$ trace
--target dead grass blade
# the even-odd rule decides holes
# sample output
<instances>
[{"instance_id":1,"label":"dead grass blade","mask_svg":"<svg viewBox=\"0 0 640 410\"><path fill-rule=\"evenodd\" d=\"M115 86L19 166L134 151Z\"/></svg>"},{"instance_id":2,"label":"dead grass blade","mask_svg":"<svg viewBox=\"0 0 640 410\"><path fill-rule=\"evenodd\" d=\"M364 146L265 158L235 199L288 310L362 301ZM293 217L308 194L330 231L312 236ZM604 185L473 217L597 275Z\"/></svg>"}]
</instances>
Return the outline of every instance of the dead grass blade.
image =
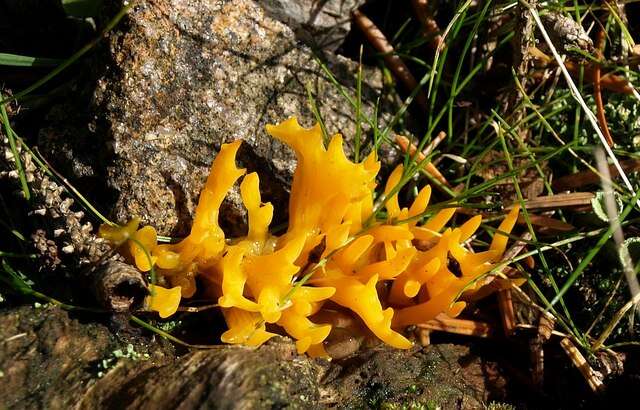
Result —
<instances>
[{"instance_id":1,"label":"dead grass blade","mask_svg":"<svg viewBox=\"0 0 640 410\"><path fill-rule=\"evenodd\" d=\"M557 191L563 191L581 188L587 185L591 185L599 183L601 181L601 177L596 173L590 170L586 170L578 173L567 175L552 182L552 188ZM640 170L640 160L636 159L620 161L620 165L625 172L634 172ZM608 166L610 174L614 177L620 176L615 165Z\"/></svg>"},{"instance_id":2,"label":"dead grass blade","mask_svg":"<svg viewBox=\"0 0 640 410\"><path fill-rule=\"evenodd\" d=\"M553 209L579 206L590 205L595 195L590 192L575 192L573 193L562 193L553 195L536 197L525 202L526 209L531 210L536 210ZM519 202L507 207L507 209L512 209L514 205L519 205Z\"/></svg>"}]
</instances>

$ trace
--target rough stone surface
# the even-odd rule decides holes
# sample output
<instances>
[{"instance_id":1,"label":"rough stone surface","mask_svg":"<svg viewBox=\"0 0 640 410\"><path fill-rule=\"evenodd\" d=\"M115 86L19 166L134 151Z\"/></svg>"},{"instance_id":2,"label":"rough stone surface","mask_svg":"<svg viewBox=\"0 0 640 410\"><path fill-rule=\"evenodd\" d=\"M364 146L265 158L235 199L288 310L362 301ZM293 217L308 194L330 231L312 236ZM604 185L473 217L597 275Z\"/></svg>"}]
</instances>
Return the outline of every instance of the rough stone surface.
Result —
<instances>
[{"instance_id":1,"label":"rough stone surface","mask_svg":"<svg viewBox=\"0 0 640 410\"><path fill-rule=\"evenodd\" d=\"M351 27L350 13L365 2L361 0L325 0L321 1L313 0L259 0L260 4L272 17L281 21L286 24L294 30L299 40L312 47L327 50L335 50L343 42Z\"/></svg>"},{"instance_id":2,"label":"rough stone surface","mask_svg":"<svg viewBox=\"0 0 640 410\"><path fill-rule=\"evenodd\" d=\"M407 351L379 348L359 352L345 360L332 362L296 355L294 344L287 338L278 338L257 349L223 346L208 350L191 351L180 357L175 356L170 346L136 334L135 330L121 331L117 337L104 325L83 322L54 307L39 309L27 306L0 312L0 403L8 408L87 409L103 408L132 409L191 409L208 408L231 409L304 408L399 408L413 406L448 408L479 408L490 399L500 399L504 380L501 376L485 377L488 368L496 364L484 362L465 347L445 344ZM123 341L122 334L134 335ZM133 346L127 350L126 343Z\"/></svg>"},{"instance_id":3,"label":"rough stone surface","mask_svg":"<svg viewBox=\"0 0 640 410\"><path fill-rule=\"evenodd\" d=\"M310 48L301 44L290 27L273 17L254 1L155 0L140 3L129 15L123 30L112 35L108 55L111 62L98 82L92 98L94 120L83 130L63 131L69 127L55 120L68 116L51 115L51 123L40 133L40 143L54 156L64 156L67 162L74 164L65 169L77 178L105 173L93 170L101 163L107 170L107 184L118 194L112 218L122 222L136 215L157 227L162 234L182 235L188 231L199 193L213 158L222 143L238 139L246 141L238 159L241 165L260 173L264 199L276 205L275 223L285 221L287 202L286 182L290 177L295 164L292 152L266 134L263 126L297 115L307 127L314 122L306 89L310 87L330 132L342 132L348 141L355 132L354 110L322 71ZM221 223L229 235L243 234L245 216L237 193L232 193L221 209ZM348 87L354 87L357 63L325 53L324 58L331 71ZM382 87L381 77L375 70L367 70L363 90L363 101L376 101L376 91ZM373 105L367 102L363 110L371 116Z\"/></svg>"}]
</instances>

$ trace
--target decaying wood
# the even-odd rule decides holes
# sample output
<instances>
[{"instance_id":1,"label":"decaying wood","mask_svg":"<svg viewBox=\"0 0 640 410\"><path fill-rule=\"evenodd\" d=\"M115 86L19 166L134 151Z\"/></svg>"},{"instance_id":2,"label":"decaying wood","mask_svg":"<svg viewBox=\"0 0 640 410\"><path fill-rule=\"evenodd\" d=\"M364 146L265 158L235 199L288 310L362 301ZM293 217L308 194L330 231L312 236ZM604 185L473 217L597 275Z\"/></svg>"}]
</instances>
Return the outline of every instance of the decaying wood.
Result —
<instances>
[{"instance_id":1,"label":"decaying wood","mask_svg":"<svg viewBox=\"0 0 640 410\"><path fill-rule=\"evenodd\" d=\"M97 266L91 273L92 281L92 290L99 304L107 310L118 312L126 312L134 309L142 305L144 299L149 293L145 279L143 274L132 266L126 263L116 260L108 260Z\"/></svg>"},{"instance_id":2,"label":"decaying wood","mask_svg":"<svg viewBox=\"0 0 640 410\"><path fill-rule=\"evenodd\" d=\"M370 330L364 326L361 321L349 314L341 310L322 310L313 317L314 322L331 324L332 328L330 333L323 343L324 348L327 353L333 359L341 359L349 356L355 353L364 345L377 342L377 339L372 340L373 336Z\"/></svg>"},{"instance_id":3,"label":"decaying wood","mask_svg":"<svg viewBox=\"0 0 640 410\"><path fill-rule=\"evenodd\" d=\"M359 351L345 361L331 363L298 355L293 341L287 338L275 337L258 349L235 346L218 346L213 349L188 351L178 356L171 345L162 339L142 336L123 340L101 323L85 323L71 318L57 307L35 308L31 305L14 309L5 309L0 312L0 369L4 371L0 388L0 407L11 409L197 409L259 409L276 407L307 408L332 408L343 404L355 408L368 408L367 396L363 396L361 386L383 384L392 397L404 398L409 384L416 388L410 399L425 402L437 394L444 408L453 408L457 402L469 403L469 408L480 408L505 380L500 371L490 377L482 377L487 365L498 366L490 360L476 356L467 347L444 344L422 349L401 350L385 347Z\"/></svg>"},{"instance_id":4,"label":"decaying wood","mask_svg":"<svg viewBox=\"0 0 640 410\"><path fill-rule=\"evenodd\" d=\"M608 349L603 349L596 352L597 364L596 362L597 369L602 375L604 380L608 376L612 375L617 376L624 374L626 354L622 352L618 352Z\"/></svg>"}]
</instances>

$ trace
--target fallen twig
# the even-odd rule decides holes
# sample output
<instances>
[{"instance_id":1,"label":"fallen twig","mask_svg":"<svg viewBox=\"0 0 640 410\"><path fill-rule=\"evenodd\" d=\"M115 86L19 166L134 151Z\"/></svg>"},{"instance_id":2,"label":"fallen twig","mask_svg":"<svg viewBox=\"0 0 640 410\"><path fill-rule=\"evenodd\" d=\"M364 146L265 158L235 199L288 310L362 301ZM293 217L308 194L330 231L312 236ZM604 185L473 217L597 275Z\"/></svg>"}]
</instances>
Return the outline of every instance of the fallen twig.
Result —
<instances>
[{"instance_id":1,"label":"fallen twig","mask_svg":"<svg viewBox=\"0 0 640 410\"><path fill-rule=\"evenodd\" d=\"M430 38L429 45L434 51L444 42L441 34L440 33L441 31L436 21L430 13L428 9L428 0L412 0L413 9L418 19L422 25L425 37Z\"/></svg>"},{"instance_id":2,"label":"fallen twig","mask_svg":"<svg viewBox=\"0 0 640 410\"><path fill-rule=\"evenodd\" d=\"M497 296L501 320L503 327L504 334L508 337L512 335L516 325L516 320L512 297L511 288L499 290ZM511 260L524 250L528 241L531 240L532 236L530 232L526 232L504 253L502 260L504 261ZM502 271L506 274L506 269Z\"/></svg>"},{"instance_id":3,"label":"fallen twig","mask_svg":"<svg viewBox=\"0 0 640 410\"><path fill-rule=\"evenodd\" d=\"M555 325L555 319L550 313L541 312L537 329L537 333L535 338L531 340L530 344L531 352L531 356L533 367L532 375L533 383L540 388L543 386L544 372L544 351L543 346L550 338Z\"/></svg>"},{"instance_id":4,"label":"fallen twig","mask_svg":"<svg viewBox=\"0 0 640 410\"><path fill-rule=\"evenodd\" d=\"M378 27L368 17L358 10L352 11L352 17L357 26L361 29L372 46L382 54L386 64L389 68L400 80L405 86L409 92L413 92L419 85L415 78L411 73L406 65L402 60L395 52L393 47L388 41L386 37ZM414 100L425 110L428 108L426 95L421 90L418 90Z\"/></svg>"},{"instance_id":5,"label":"fallen twig","mask_svg":"<svg viewBox=\"0 0 640 410\"><path fill-rule=\"evenodd\" d=\"M418 328L431 330L442 331L456 334L481 337L484 338L492 336L495 332L494 328L488 323L469 320L452 318L446 315L441 313L434 319L430 320L425 323L417 325Z\"/></svg>"},{"instance_id":6,"label":"fallen twig","mask_svg":"<svg viewBox=\"0 0 640 410\"><path fill-rule=\"evenodd\" d=\"M599 374L591 367L582 354L575 346L569 338L563 338L560 342L561 345L570 359L578 369L585 379L590 387L594 392L598 392L602 390L603 384Z\"/></svg>"},{"instance_id":7,"label":"fallen twig","mask_svg":"<svg viewBox=\"0 0 640 410\"><path fill-rule=\"evenodd\" d=\"M178 311L185 312L196 313L211 309L218 308L220 304L209 304L211 305L206 305L194 307L182 306L178 307Z\"/></svg>"},{"instance_id":8,"label":"fallen twig","mask_svg":"<svg viewBox=\"0 0 640 410\"><path fill-rule=\"evenodd\" d=\"M596 68L597 67L600 74L600 87L609 91L622 94L633 95L635 91L625 76L608 73L602 75L600 65L596 63L593 63L581 66L584 67L583 74L584 81L589 82L595 82ZM579 75L581 65L568 59L565 63L566 68L574 77Z\"/></svg>"},{"instance_id":9,"label":"fallen twig","mask_svg":"<svg viewBox=\"0 0 640 410\"><path fill-rule=\"evenodd\" d=\"M594 68L594 77L593 81L594 87L594 97L596 105L596 112L598 121L609 146L612 147L614 143L609 130L605 114L601 90L601 76L600 67L597 63ZM603 59L603 50L605 43L605 31L602 27L598 33L596 44L596 55L599 59Z\"/></svg>"}]
</instances>

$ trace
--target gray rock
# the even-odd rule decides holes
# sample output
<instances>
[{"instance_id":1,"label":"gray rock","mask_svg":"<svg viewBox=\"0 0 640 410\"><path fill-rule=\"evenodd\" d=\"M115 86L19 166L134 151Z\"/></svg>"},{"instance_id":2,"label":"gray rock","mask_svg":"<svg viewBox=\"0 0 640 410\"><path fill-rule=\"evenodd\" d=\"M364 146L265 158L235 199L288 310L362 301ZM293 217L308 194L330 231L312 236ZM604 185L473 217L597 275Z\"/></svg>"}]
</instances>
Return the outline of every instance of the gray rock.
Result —
<instances>
[{"instance_id":1,"label":"gray rock","mask_svg":"<svg viewBox=\"0 0 640 410\"><path fill-rule=\"evenodd\" d=\"M272 17L281 21L293 29L300 40L312 47L335 51L343 42L350 29L350 13L365 2L362 0L259 0L260 4Z\"/></svg>"},{"instance_id":2,"label":"gray rock","mask_svg":"<svg viewBox=\"0 0 640 410\"><path fill-rule=\"evenodd\" d=\"M91 124L65 132L70 127L51 118L51 123L40 134L40 143L53 156L62 156L72 163L64 170L76 176L103 175L105 171L91 167L105 166L107 184L118 194L112 214L114 220L123 222L135 216L157 227L162 234L182 235L188 232L199 194L214 156L222 143L240 139L246 141L238 157L240 165L260 174L264 200L273 202L276 209L275 224L285 221L287 205L287 184L295 164L293 152L266 134L263 126L297 115L302 123L309 126L315 121L310 109L306 87L311 87L329 132L341 132L349 142L355 131L354 110L323 72L310 48L299 43L292 29L266 12L255 1L156 0L142 3L130 12L125 29L111 35L108 58L112 63L100 78L91 98L95 117ZM231 194L221 209L221 222L228 235L241 235L246 228L244 211L236 192ZM325 54L322 58L339 80L353 92L357 64L342 57ZM371 117L383 79L377 70L366 69L363 87L364 112ZM381 113L387 111L387 99L382 99Z\"/></svg>"}]
</instances>

